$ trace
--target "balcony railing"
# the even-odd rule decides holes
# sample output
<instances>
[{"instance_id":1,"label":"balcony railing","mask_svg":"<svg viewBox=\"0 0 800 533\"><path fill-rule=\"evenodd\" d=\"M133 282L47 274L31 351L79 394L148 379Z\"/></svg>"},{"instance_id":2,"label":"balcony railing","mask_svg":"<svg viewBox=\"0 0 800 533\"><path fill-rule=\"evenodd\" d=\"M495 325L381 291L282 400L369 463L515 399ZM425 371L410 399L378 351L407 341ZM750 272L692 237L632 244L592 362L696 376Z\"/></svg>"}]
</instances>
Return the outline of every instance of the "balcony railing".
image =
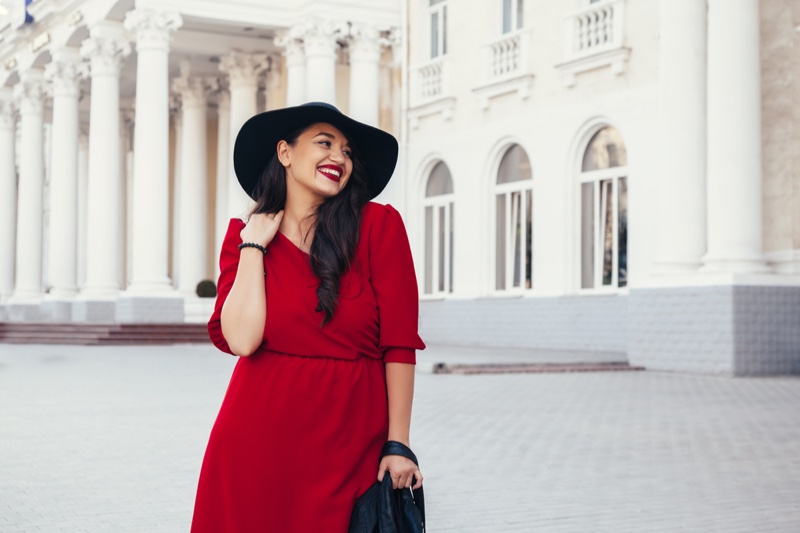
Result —
<instances>
[{"instance_id":1,"label":"balcony railing","mask_svg":"<svg viewBox=\"0 0 800 533\"><path fill-rule=\"evenodd\" d=\"M529 51L531 47L529 29L522 29L497 37L482 46L482 63L481 67L482 73L480 84L472 90L478 98L480 107L484 109L488 108L492 99L502 95L515 92L523 99L528 97L533 77L529 59Z\"/></svg>"},{"instance_id":2,"label":"balcony railing","mask_svg":"<svg viewBox=\"0 0 800 533\"><path fill-rule=\"evenodd\" d=\"M519 30L512 33L506 34L484 45L485 82L490 82L528 73L528 59L529 42L527 30Z\"/></svg>"},{"instance_id":3,"label":"balcony railing","mask_svg":"<svg viewBox=\"0 0 800 533\"><path fill-rule=\"evenodd\" d=\"M624 0L608 0L590 6L572 14L567 20L566 27L567 51L568 59L594 54L606 50L622 47L624 32Z\"/></svg>"},{"instance_id":4,"label":"balcony railing","mask_svg":"<svg viewBox=\"0 0 800 533\"><path fill-rule=\"evenodd\" d=\"M444 95L445 91L444 85L445 61L441 57L418 66L415 70L417 83L416 88L418 103L435 99Z\"/></svg>"},{"instance_id":5,"label":"balcony railing","mask_svg":"<svg viewBox=\"0 0 800 533\"><path fill-rule=\"evenodd\" d=\"M562 72L566 86L575 85L577 74L609 65L614 74L624 73L630 50L624 46L624 20L625 0L602 0L569 15L565 20L565 61L555 66Z\"/></svg>"},{"instance_id":6,"label":"balcony railing","mask_svg":"<svg viewBox=\"0 0 800 533\"><path fill-rule=\"evenodd\" d=\"M417 65L410 68L410 82L411 86L410 111L409 115L412 120L412 127L416 127L419 118L434 114L441 113L445 119L449 119L452 115L455 100L452 94L449 77L449 60L446 55Z\"/></svg>"}]
</instances>

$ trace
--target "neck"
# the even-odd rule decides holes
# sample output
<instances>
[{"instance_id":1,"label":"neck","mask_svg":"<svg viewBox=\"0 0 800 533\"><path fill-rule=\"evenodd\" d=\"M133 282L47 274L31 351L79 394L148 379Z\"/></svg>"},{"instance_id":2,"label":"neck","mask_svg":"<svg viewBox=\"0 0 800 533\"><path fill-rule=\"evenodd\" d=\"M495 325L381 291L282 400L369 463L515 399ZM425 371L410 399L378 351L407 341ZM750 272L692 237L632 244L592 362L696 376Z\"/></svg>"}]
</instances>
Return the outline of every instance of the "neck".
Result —
<instances>
[{"instance_id":1,"label":"neck","mask_svg":"<svg viewBox=\"0 0 800 533\"><path fill-rule=\"evenodd\" d=\"M311 237L309 231L315 219L315 213L320 202L319 198L311 194L307 191L301 188L292 186L291 182L287 178L287 195L283 218L281 224L280 229L283 233L302 241L307 237Z\"/></svg>"}]
</instances>

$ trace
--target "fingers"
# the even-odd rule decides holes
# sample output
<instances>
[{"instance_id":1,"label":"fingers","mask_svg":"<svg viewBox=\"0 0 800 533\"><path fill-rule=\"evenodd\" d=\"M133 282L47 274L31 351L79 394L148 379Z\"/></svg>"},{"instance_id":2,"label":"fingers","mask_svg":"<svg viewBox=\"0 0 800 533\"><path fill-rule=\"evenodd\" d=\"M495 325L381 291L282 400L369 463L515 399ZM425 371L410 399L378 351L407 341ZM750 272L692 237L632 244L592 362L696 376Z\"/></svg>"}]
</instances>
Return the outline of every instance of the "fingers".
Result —
<instances>
[{"instance_id":1,"label":"fingers","mask_svg":"<svg viewBox=\"0 0 800 533\"><path fill-rule=\"evenodd\" d=\"M419 488L422 486L423 477L417 466L411 461L403 457L390 455L383 458L379 466L378 481L383 481L385 475L390 475L392 480L392 485L394 489Z\"/></svg>"},{"instance_id":2,"label":"fingers","mask_svg":"<svg viewBox=\"0 0 800 533\"><path fill-rule=\"evenodd\" d=\"M418 489L422 487L423 481L423 477L418 468L413 476L415 479L416 477L416 482L413 486L412 488L414 489Z\"/></svg>"}]
</instances>

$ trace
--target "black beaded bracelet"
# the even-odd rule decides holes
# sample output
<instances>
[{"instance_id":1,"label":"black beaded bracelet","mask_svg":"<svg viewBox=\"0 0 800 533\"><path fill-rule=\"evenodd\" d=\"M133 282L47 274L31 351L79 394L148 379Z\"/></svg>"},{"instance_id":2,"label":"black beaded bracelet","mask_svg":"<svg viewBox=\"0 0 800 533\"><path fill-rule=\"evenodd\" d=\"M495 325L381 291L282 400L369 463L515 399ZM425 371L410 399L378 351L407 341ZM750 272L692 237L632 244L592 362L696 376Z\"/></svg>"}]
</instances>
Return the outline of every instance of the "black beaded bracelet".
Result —
<instances>
[{"instance_id":1,"label":"black beaded bracelet","mask_svg":"<svg viewBox=\"0 0 800 533\"><path fill-rule=\"evenodd\" d=\"M259 244L250 242L244 242L238 245L238 249L241 250L244 248L250 247L255 248L259 250L264 254L266 254L267 250L265 247Z\"/></svg>"}]
</instances>

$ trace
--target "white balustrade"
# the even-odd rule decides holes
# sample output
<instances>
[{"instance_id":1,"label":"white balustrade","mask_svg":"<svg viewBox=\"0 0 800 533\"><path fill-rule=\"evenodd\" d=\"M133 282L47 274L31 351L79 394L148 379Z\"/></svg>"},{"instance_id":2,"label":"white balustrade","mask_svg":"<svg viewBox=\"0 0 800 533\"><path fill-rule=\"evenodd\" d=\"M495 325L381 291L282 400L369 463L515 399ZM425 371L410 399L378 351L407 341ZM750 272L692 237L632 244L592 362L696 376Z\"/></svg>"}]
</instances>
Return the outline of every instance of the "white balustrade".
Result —
<instances>
[{"instance_id":1,"label":"white balustrade","mask_svg":"<svg viewBox=\"0 0 800 533\"><path fill-rule=\"evenodd\" d=\"M624 15L624 0L609 0L602 2L596 3L574 13L567 18L566 30L567 48L567 56L571 58L588 55L615 48L621 47L623 43Z\"/></svg>"},{"instance_id":2,"label":"white balustrade","mask_svg":"<svg viewBox=\"0 0 800 533\"><path fill-rule=\"evenodd\" d=\"M416 91L420 102L434 99L444 95L444 86L443 82L444 66L444 61L440 58L436 59L421 65L416 68Z\"/></svg>"}]
</instances>

